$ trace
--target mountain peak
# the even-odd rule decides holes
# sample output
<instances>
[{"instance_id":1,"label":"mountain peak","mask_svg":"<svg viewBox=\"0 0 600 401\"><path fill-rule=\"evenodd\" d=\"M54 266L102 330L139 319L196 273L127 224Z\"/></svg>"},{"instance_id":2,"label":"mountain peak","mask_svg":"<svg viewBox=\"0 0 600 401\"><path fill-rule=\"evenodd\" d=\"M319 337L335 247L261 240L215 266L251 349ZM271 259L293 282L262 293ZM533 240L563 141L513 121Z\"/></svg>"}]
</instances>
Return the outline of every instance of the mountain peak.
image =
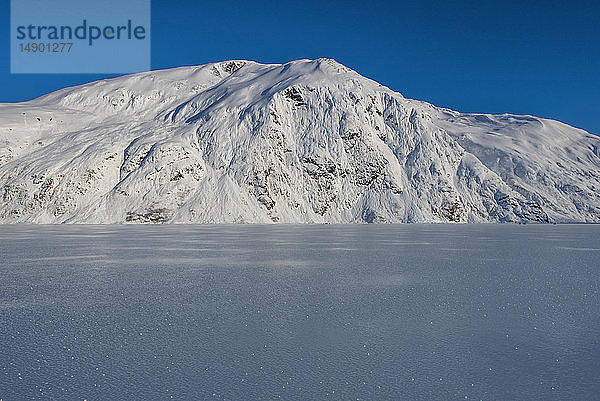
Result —
<instances>
[{"instance_id":1,"label":"mountain peak","mask_svg":"<svg viewBox=\"0 0 600 401\"><path fill-rule=\"evenodd\" d=\"M533 222L600 221L600 144L597 138L562 123L528 116L465 114L405 98L331 59L323 58L312 60L297 60L282 64L261 64L253 61L235 60L135 74L61 90L27 103L0 105L0 221L46 223L198 222L202 223L269 222L302 223L401 222Z\"/></svg>"}]
</instances>

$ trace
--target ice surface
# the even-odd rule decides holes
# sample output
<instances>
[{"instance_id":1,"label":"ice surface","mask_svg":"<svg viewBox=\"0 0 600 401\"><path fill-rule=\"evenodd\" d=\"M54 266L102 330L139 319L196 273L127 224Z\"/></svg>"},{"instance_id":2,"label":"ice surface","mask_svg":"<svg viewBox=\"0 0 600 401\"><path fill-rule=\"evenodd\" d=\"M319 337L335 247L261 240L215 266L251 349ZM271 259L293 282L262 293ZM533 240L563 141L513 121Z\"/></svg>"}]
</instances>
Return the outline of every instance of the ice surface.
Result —
<instances>
[{"instance_id":1,"label":"ice surface","mask_svg":"<svg viewBox=\"0 0 600 401\"><path fill-rule=\"evenodd\" d=\"M547 400L551 399L592 400L600 393L599 229L598 225L489 225L267 226L4 226L0 232L0 399L201 399L257 400L272 399L348 399L373 400L406 399Z\"/></svg>"}]
</instances>

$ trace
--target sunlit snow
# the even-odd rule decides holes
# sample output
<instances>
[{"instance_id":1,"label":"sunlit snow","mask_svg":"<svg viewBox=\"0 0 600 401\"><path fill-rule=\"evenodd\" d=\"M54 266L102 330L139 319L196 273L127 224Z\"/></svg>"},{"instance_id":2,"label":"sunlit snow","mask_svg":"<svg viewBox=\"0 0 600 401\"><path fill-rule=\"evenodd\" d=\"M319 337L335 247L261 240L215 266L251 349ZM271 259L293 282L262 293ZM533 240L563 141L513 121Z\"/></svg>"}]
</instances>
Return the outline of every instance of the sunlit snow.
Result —
<instances>
[{"instance_id":1,"label":"sunlit snow","mask_svg":"<svg viewBox=\"0 0 600 401\"><path fill-rule=\"evenodd\" d=\"M267 65L248 61L233 61L137 74L65 89L24 104L0 104L0 222L67 223L309 223L414 222L600 222L600 139L585 132L555 121L528 116L464 114L406 98L328 58Z\"/></svg>"}]
</instances>

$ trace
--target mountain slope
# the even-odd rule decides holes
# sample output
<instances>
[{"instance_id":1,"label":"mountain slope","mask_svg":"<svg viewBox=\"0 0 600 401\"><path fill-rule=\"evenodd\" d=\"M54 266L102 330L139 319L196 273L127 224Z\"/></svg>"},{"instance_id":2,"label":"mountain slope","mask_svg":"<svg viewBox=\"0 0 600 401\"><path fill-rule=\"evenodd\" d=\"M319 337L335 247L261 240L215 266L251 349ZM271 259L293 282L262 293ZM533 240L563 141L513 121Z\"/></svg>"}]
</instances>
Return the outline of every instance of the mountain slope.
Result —
<instances>
[{"instance_id":1,"label":"mountain slope","mask_svg":"<svg viewBox=\"0 0 600 401\"><path fill-rule=\"evenodd\" d=\"M184 222L213 223L496 222L600 222L600 142L597 137L555 121L527 116L464 114L408 99L328 58L269 65L245 61L233 61L138 74L68 88L25 103L0 105L0 222L63 223Z\"/></svg>"}]
</instances>

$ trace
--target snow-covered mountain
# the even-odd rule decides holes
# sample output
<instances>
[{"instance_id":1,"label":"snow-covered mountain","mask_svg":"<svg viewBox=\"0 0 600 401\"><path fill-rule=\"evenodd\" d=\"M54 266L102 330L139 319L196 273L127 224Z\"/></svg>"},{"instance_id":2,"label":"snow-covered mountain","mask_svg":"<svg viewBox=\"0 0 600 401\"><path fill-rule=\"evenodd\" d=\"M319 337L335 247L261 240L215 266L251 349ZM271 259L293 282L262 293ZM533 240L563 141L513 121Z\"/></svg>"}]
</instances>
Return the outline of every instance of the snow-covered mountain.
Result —
<instances>
[{"instance_id":1,"label":"snow-covered mountain","mask_svg":"<svg viewBox=\"0 0 600 401\"><path fill-rule=\"evenodd\" d=\"M465 114L410 100L328 58L267 65L248 61L233 61L143 73L68 88L25 103L0 105L0 223L63 223L188 222L211 223L506 222L600 222L600 138L556 121L528 116Z\"/></svg>"}]
</instances>

